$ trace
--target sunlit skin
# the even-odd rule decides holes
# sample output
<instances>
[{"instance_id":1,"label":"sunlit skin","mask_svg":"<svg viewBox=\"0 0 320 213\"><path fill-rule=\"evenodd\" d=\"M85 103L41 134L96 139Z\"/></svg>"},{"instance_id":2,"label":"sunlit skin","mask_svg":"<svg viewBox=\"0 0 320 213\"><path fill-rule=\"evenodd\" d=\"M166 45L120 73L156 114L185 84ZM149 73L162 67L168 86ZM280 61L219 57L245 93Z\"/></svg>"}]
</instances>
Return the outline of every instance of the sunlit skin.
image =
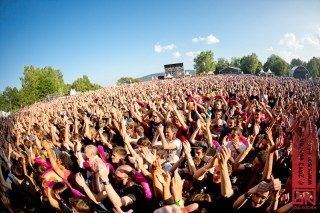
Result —
<instances>
[{"instance_id":1,"label":"sunlit skin","mask_svg":"<svg viewBox=\"0 0 320 213\"><path fill-rule=\"evenodd\" d=\"M235 127L236 123L235 119L230 119L230 117L227 121L227 124L228 128L233 129L231 128Z\"/></svg>"},{"instance_id":2,"label":"sunlit skin","mask_svg":"<svg viewBox=\"0 0 320 213\"><path fill-rule=\"evenodd\" d=\"M255 122L260 122L261 120L260 121L261 116L261 112L255 112L254 114L254 118Z\"/></svg>"},{"instance_id":3,"label":"sunlit skin","mask_svg":"<svg viewBox=\"0 0 320 213\"><path fill-rule=\"evenodd\" d=\"M221 181L221 169L219 165L216 165L214 168L213 178L213 182L216 183L220 183Z\"/></svg>"},{"instance_id":4,"label":"sunlit skin","mask_svg":"<svg viewBox=\"0 0 320 213\"><path fill-rule=\"evenodd\" d=\"M210 127L210 131L213 132L214 128L214 125L217 125L221 119L222 115L222 111L218 110L220 111L216 111L214 114L215 118L214 119L211 123Z\"/></svg>"},{"instance_id":5,"label":"sunlit skin","mask_svg":"<svg viewBox=\"0 0 320 213\"><path fill-rule=\"evenodd\" d=\"M165 135L168 140L171 141L175 139L175 134L177 134L173 132L171 128L167 128L165 132Z\"/></svg>"},{"instance_id":6,"label":"sunlit skin","mask_svg":"<svg viewBox=\"0 0 320 213\"><path fill-rule=\"evenodd\" d=\"M85 147L84 152L84 153L87 158L88 159L90 159L95 156L92 156L92 154L87 147Z\"/></svg>"},{"instance_id":7,"label":"sunlit skin","mask_svg":"<svg viewBox=\"0 0 320 213\"><path fill-rule=\"evenodd\" d=\"M196 157L200 158L198 159L203 159L204 157L203 149L201 148L196 148L198 149L194 149L195 158Z\"/></svg>"},{"instance_id":8,"label":"sunlit skin","mask_svg":"<svg viewBox=\"0 0 320 213\"><path fill-rule=\"evenodd\" d=\"M233 129L230 135L231 135L231 140L234 139L240 139L240 137L237 133L237 131L236 133Z\"/></svg>"},{"instance_id":9,"label":"sunlit skin","mask_svg":"<svg viewBox=\"0 0 320 213\"><path fill-rule=\"evenodd\" d=\"M113 152L111 157L112 161L112 163L114 163L118 164L120 162L121 158L122 157L118 154L114 152Z\"/></svg>"},{"instance_id":10,"label":"sunlit skin","mask_svg":"<svg viewBox=\"0 0 320 213\"><path fill-rule=\"evenodd\" d=\"M155 113L153 113L151 119L153 121L157 123L159 123L161 120L157 114Z\"/></svg>"},{"instance_id":11,"label":"sunlit skin","mask_svg":"<svg viewBox=\"0 0 320 213\"><path fill-rule=\"evenodd\" d=\"M119 171L120 170L116 170L114 174L113 173L113 177L114 179L116 184L120 186L125 186L127 184L128 180L128 175Z\"/></svg>"},{"instance_id":12,"label":"sunlit skin","mask_svg":"<svg viewBox=\"0 0 320 213\"><path fill-rule=\"evenodd\" d=\"M259 192L255 193L253 197L252 198L251 205L252 207L257 208L263 205L266 200L267 200L269 195L269 191L265 192Z\"/></svg>"},{"instance_id":13,"label":"sunlit skin","mask_svg":"<svg viewBox=\"0 0 320 213\"><path fill-rule=\"evenodd\" d=\"M174 116L172 119L173 125L174 123L177 127L181 127L182 126L178 118L176 117L178 116Z\"/></svg>"},{"instance_id":14,"label":"sunlit skin","mask_svg":"<svg viewBox=\"0 0 320 213\"><path fill-rule=\"evenodd\" d=\"M222 108L222 104L221 101L216 101L215 104L214 104L216 109L221 109Z\"/></svg>"},{"instance_id":15,"label":"sunlit skin","mask_svg":"<svg viewBox=\"0 0 320 213\"><path fill-rule=\"evenodd\" d=\"M210 105L210 101L205 101L204 103L204 107L207 109L209 109Z\"/></svg>"},{"instance_id":16,"label":"sunlit skin","mask_svg":"<svg viewBox=\"0 0 320 213\"><path fill-rule=\"evenodd\" d=\"M221 183L221 169L220 165L216 165L214 168L213 177L213 182L216 183ZM228 173L229 177L231 173L231 172L230 170Z\"/></svg>"},{"instance_id":17,"label":"sunlit skin","mask_svg":"<svg viewBox=\"0 0 320 213\"><path fill-rule=\"evenodd\" d=\"M66 169L65 168L62 164L61 159L58 159L57 162L58 167L62 170Z\"/></svg>"}]
</instances>

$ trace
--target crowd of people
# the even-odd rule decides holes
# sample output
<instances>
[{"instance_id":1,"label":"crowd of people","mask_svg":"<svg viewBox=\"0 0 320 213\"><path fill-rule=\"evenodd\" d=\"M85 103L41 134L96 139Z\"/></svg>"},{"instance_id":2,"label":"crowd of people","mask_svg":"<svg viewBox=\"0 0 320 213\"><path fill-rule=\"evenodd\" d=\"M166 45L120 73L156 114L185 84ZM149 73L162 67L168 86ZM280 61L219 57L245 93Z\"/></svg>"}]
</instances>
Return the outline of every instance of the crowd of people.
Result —
<instances>
[{"instance_id":1,"label":"crowd of people","mask_svg":"<svg viewBox=\"0 0 320 213\"><path fill-rule=\"evenodd\" d=\"M305 143L316 143L319 151L319 116L320 86L318 82L279 77L231 76L206 76L199 77L145 82L111 87L58 99L45 103L36 103L0 120L0 174L1 184L0 191L2 212L85 212L139 212L283 212L292 212L292 151L298 135L308 138ZM308 129L308 136L303 136L300 129ZM317 182L317 195L320 190L320 182L318 177ZM316 173L319 178L318 156ZM319 208L319 197L316 202Z\"/></svg>"}]
</instances>

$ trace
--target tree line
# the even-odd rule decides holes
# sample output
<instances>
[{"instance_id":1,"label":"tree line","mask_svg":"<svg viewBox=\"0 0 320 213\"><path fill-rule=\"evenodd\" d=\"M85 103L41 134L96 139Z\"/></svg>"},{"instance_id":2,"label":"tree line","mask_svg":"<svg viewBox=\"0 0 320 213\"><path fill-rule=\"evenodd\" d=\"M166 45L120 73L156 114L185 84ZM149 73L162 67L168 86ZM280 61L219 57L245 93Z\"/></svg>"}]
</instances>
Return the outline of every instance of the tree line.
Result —
<instances>
[{"instance_id":1,"label":"tree line","mask_svg":"<svg viewBox=\"0 0 320 213\"><path fill-rule=\"evenodd\" d=\"M198 74L208 73L210 71L214 72L215 74L219 74L221 70L222 70L229 66L234 67L240 68L244 73L251 74L255 74L262 69L266 72L269 68L276 76L288 76L291 69L296 66L303 66L307 68L314 79L320 76L320 57L315 57L311 58L308 62L306 62L298 58L295 58L291 60L290 64L280 57L274 54L271 55L263 65L254 52L250 55L244 56L242 58L232 57L230 61L224 58L218 58L217 61L214 61L214 53L211 51L202 51L194 60L194 68Z\"/></svg>"},{"instance_id":2,"label":"tree line","mask_svg":"<svg viewBox=\"0 0 320 213\"><path fill-rule=\"evenodd\" d=\"M211 51L203 51L194 58L194 68L198 74L205 74L211 71L218 75L221 71L229 66L239 68L246 74L256 74L262 69L265 71L271 70L276 76L288 76L291 69L296 66L303 66L307 68L314 79L320 76L320 57L315 57L311 58L308 62L306 62L298 58L295 58L291 60L290 64L280 57L274 54L271 55L264 64L259 60L257 55L253 52L251 55L243 56L242 58L232 57L230 61L224 58L218 58L216 62L214 59L214 53ZM130 77L121 77L117 82L117 84L128 84L132 83L139 82L139 79Z\"/></svg>"},{"instance_id":3,"label":"tree line","mask_svg":"<svg viewBox=\"0 0 320 213\"><path fill-rule=\"evenodd\" d=\"M23 76L19 78L21 82L21 89L19 90L15 87L7 86L4 91L0 93L0 110L8 112L12 112L17 110L22 107L27 106L39 101L43 101L47 99L67 95L69 94L71 89L81 92L102 88L100 85L91 83L87 75L83 75L82 77L78 78L71 84L66 84L64 81L62 72L49 66L42 68L36 68L32 66L24 66Z\"/></svg>"}]
</instances>

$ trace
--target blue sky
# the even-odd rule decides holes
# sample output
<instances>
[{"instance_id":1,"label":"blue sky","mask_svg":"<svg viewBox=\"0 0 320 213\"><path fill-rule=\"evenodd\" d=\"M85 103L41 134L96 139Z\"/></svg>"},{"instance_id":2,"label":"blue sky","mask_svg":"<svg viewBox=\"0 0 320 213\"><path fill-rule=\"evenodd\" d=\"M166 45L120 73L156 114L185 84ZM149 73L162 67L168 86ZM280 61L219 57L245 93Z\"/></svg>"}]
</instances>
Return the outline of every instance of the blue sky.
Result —
<instances>
[{"instance_id":1,"label":"blue sky","mask_svg":"<svg viewBox=\"0 0 320 213\"><path fill-rule=\"evenodd\" d=\"M289 62L293 58L297 58L307 61L314 56L320 57L320 0L226 0L222 1L202 0L73 0L0 0L0 92L7 86L21 88L21 83L19 79L22 75L24 66L29 65L40 67L50 66L61 71L64 76L65 83L70 83L83 75L87 75L91 82L106 86L112 86L120 77L140 77L150 74L164 71L163 64L183 62L185 69L193 69L193 58L201 51L213 50L215 59L222 57L229 60L233 57L241 57L253 53L257 54L263 64L271 54L277 54Z\"/></svg>"}]
</instances>

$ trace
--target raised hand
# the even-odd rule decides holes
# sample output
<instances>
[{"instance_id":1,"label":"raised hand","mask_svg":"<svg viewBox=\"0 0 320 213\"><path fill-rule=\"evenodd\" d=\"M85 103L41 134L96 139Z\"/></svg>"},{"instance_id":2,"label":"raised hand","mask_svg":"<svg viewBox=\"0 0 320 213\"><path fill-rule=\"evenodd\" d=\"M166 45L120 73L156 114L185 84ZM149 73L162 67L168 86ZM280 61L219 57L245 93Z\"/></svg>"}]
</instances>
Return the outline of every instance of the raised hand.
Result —
<instances>
[{"instance_id":1,"label":"raised hand","mask_svg":"<svg viewBox=\"0 0 320 213\"><path fill-rule=\"evenodd\" d=\"M221 165L226 165L229 158L230 158L231 154L231 150L225 146L221 146L220 154L219 152L218 155L218 163Z\"/></svg>"},{"instance_id":2,"label":"raised hand","mask_svg":"<svg viewBox=\"0 0 320 213\"><path fill-rule=\"evenodd\" d=\"M158 180L163 186L170 185L171 179L171 177L169 173L168 172L164 172L162 169L158 168L159 169L156 169L154 173L156 178L158 179Z\"/></svg>"},{"instance_id":3,"label":"raised hand","mask_svg":"<svg viewBox=\"0 0 320 213\"><path fill-rule=\"evenodd\" d=\"M271 127L267 127L265 132L266 132L267 139L271 141L273 141L272 131Z\"/></svg>"},{"instance_id":4,"label":"raised hand","mask_svg":"<svg viewBox=\"0 0 320 213\"><path fill-rule=\"evenodd\" d=\"M171 192L173 196L175 201L178 201L182 199L182 191L184 180L182 180L178 172L178 170L175 170L174 175L173 179L172 177L171 186Z\"/></svg>"},{"instance_id":5,"label":"raised hand","mask_svg":"<svg viewBox=\"0 0 320 213\"><path fill-rule=\"evenodd\" d=\"M191 148L190 144L188 140L187 140L183 142L182 143L184 150L185 154L187 155L191 153Z\"/></svg>"},{"instance_id":6,"label":"raised hand","mask_svg":"<svg viewBox=\"0 0 320 213\"><path fill-rule=\"evenodd\" d=\"M109 167L108 167L102 162L98 162L99 172L99 173L101 180L106 181L110 180L109 179L108 177L110 172Z\"/></svg>"},{"instance_id":7,"label":"raised hand","mask_svg":"<svg viewBox=\"0 0 320 213\"><path fill-rule=\"evenodd\" d=\"M49 150L51 150L53 146L53 144L48 142L49 141L43 141L42 144L43 148L48 151Z\"/></svg>"},{"instance_id":8,"label":"raised hand","mask_svg":"<svg viewBox=\"0 0 320 213\"><path fill-rule=\"evenodd\" d=\"M254 140L254 136L250 135L247 139L247 144L246 142L247 149L251 150L253 146Z\"/></svg>"},{"instance_id":9,"label":"raised hand","mask_svg":"<svg viewBox=\"0 0 320 213\"><path fill-rule=\"evenodd\" d=\"M86 183L84 178L80 172L76 174L76 181L79 186L84 187L85 187Z\"/></svg>"},{"instance_id":10,"label":"raised hand","mask_svg":"<svg viewBox=\"0 0 320 213\"><path fill-rule=\"evenodd\" d=\"M271 147L270 147L269 151L270 153L280 149L282 146L284 142L283 141L283 137L280 136L280 137L276 139L275 144Z\"/></svg>"},{"instance_id":11,"label":"raised hand","mask_svg":"<svg viewBox=\"0 0 320 213\"><path fill-rule=\"evenodd\" d=\"M156 159L156 153L152 154L148 147L142 147L142 151L141 155L148 163L153 164Z\"/></svg>"},{"instance_id":12,"label":"raised hand","mask_svg":"<svg viewBox=\"0 0 320 213\"><path fill-rule=\"evenodd\" d=\"M160 124L157 129L157 130L159 133L163 132L164 128L162 124Z\"/></svg>"}]
</instances>

